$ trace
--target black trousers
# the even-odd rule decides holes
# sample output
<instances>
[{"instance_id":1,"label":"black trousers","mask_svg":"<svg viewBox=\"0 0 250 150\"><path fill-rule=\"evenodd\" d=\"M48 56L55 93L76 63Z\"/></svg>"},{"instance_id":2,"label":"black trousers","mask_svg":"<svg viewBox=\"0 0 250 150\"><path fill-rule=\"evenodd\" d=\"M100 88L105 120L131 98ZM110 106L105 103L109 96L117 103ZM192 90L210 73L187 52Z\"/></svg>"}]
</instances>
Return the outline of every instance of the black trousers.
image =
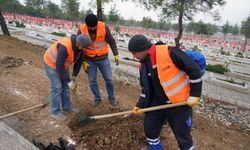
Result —
<instances>
[{"instance_id":1,"label":"black trousers","mask_svg":"<svg viewBox=\"0 0 250 150\"><path fill-rule=\"evenodd\" d=\"M156 111L145 113L144 122L144 131L147 138L151 139L155 139L159 137L160 136L160 132L165 119L166 120L167 120L175 136L178 143L180 149L183 150L187 150L192 149L193 145L192 138L190 131L192 122L191 116L192 110L192 108L188 106L183 106L179 107L171 108L169 109Z\"/></svg>"}]
</instances>

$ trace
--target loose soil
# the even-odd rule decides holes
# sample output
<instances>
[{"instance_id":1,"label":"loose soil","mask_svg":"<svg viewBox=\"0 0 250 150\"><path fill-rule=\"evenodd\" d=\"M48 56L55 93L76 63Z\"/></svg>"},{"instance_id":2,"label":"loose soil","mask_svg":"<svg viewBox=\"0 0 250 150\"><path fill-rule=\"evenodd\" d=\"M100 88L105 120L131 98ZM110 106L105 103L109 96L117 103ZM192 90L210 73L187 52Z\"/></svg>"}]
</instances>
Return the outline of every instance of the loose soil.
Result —
<instances>
[{"instance_id":1,"label":"loose soil","mask_svg":"<svg viewBox=\"0 0 250 150\"><path fill-rule=\"evenodd\" d=\"M75 147L80 150L85 149L96 150L100 149L107 150L137 150L144 146L146 142L143 130L143 121L142 117L128 116L123 116L100 120L82 126L78 126L73 122L74 114L67 115L68 119L64 122L54 120L50 115L49 106L44 107L46 108L37 109L4 119L2 120L18 132L23 136L30 141L34 139L47 145L51 142L56 143L59 137L69 137L77 142ZM48 99L50 88L50 84L43 68L43 55L46 49L11 37L0 36L0 115L2 115L39 104L45 99ZM195 148L203 150L232 150L236 149L247 150L250 146L250 133L240 128L229 128L215 121L208 120L198 114L194 114L194 119L195 127L192 132ZM116 97L119 102L119 107L113 107L109 105L104 82L102 78L98 76L102 98L102 103L96 108L92 108L91 104L92 100L92 94L88 85L86 73L82 72L79 74L78 87L78 93L81 98L80 105L72 98L72 105L75 107L84 107L87 111L89 115L98 115L117 112L131 109L135 104L140 92L139 88L120 81L115 81L115 89ZM161 138L164 148L173 150L178 149L177 143L170 128L163 128Z\"/></svg>"}]
</instances>

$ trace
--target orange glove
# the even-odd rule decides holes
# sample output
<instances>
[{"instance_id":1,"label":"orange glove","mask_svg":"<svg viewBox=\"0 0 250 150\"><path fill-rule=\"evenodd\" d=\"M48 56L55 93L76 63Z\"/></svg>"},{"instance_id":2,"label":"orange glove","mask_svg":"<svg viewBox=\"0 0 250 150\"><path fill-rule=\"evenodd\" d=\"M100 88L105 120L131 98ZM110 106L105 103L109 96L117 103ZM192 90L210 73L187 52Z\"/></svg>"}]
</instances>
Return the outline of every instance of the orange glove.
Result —
<instances>
[{"instance_id":1,"label":"orange glove","mask_svg":"<svg viewBox=\"0 0 250 150\"><path fill-rule=\"evenodd\" d=\"M187 101L187 105L190 105L188 106L193 107L199 104L199 99L201 98L197 97L194 97L190 96Z\"/></svg>"},{"instance_id":2,"label":"orange glove","mask_svg":"<svg viewBox=\"0 0 250 150\"><path fill-rule=\"evenodd\" d=\"M144 113L140 111L140 108L136 107L134 107L132 111L133 111L133 114L137 116L140 116Z\"/></svg>"}]
</instances>

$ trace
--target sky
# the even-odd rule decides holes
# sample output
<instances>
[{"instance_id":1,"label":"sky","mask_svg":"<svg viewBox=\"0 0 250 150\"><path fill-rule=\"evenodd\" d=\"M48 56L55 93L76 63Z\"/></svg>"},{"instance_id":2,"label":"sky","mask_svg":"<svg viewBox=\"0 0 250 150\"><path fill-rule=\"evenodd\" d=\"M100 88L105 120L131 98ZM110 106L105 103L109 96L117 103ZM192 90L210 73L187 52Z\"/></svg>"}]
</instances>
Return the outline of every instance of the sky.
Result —
<instances>
[{"instance_id":1,"label":"sky","mask_svg":"<svg viewBox=\"0 0 250 150\"><path fill-rule=\"evenodd\" d=\"M223 25L227 20L232 25L236 24L240 25L242 20L246 19L248 15L249 13L250 15L250 0L224 0L226 1L226 5L221 8L218 8L221 16L221 21L213 21L213 20L209 15L200 13L195 16L194 17L194 21L198 21L201 20L208 23L214 23L212 24ZM130 1L126 2L122 2L119 0L113 0L113 2L106 4L105 3L105 7L104 11L107 15L111 7L111 6L116 4L116 6L120 14L126 19L132 18L136 20L142 20L143 17L149 17L153 19L155 21L159 21L158 17L159 15L160 14L155 11L150 11L146 10L141 6ZM90 8L95 14L96 10L94 9L89 7L89 2L94 0L78 0L80 3L80 9L84 7L84 10L88 10ZM61 0L50 0L53 2L60 5L61 4ZM18 0L23 4L24 0Z\"/></svg>"}]
</instances>

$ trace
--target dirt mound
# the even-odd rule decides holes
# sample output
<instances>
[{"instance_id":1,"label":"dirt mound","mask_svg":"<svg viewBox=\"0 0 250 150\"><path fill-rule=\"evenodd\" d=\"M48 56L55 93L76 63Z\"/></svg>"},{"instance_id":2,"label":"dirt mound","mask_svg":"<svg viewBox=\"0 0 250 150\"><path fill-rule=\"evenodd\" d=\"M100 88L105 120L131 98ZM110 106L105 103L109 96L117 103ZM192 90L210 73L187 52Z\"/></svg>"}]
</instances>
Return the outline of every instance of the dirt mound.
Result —
<instances>
[{"instance_id":1,"label":"dirt mound","mask_svg":"<svg viewBox=\"0 0 250 150\"><path fill-rule=\"evenodd\" d=\"M110 118L110 119L97 120L91 123L85 124L85 125L81 127L70 124L74 136L73 137L77 142L79 146L79 149L84 149L84 148L96 150L103 149L115 150L120 149L120 150L131 149L140 149L144 144L145 146L146 142L143 130L143 121L141 117L129 116L123 118L121 117Z\"/></svg>"},{"instance_id":2,"label":"dirt mound","mask_svg":"<svg viewBox=\"0 0 250 150\"><path fill-rule=\"evenodd\" d=\"M22 59L18 58L18 59L14 57L8 56L4 57L1 61L0 59L1 65L3 65L3 67L8 68L14 68L18 67L22 65L24 61Z\"/></svg>"}]
</instances>

